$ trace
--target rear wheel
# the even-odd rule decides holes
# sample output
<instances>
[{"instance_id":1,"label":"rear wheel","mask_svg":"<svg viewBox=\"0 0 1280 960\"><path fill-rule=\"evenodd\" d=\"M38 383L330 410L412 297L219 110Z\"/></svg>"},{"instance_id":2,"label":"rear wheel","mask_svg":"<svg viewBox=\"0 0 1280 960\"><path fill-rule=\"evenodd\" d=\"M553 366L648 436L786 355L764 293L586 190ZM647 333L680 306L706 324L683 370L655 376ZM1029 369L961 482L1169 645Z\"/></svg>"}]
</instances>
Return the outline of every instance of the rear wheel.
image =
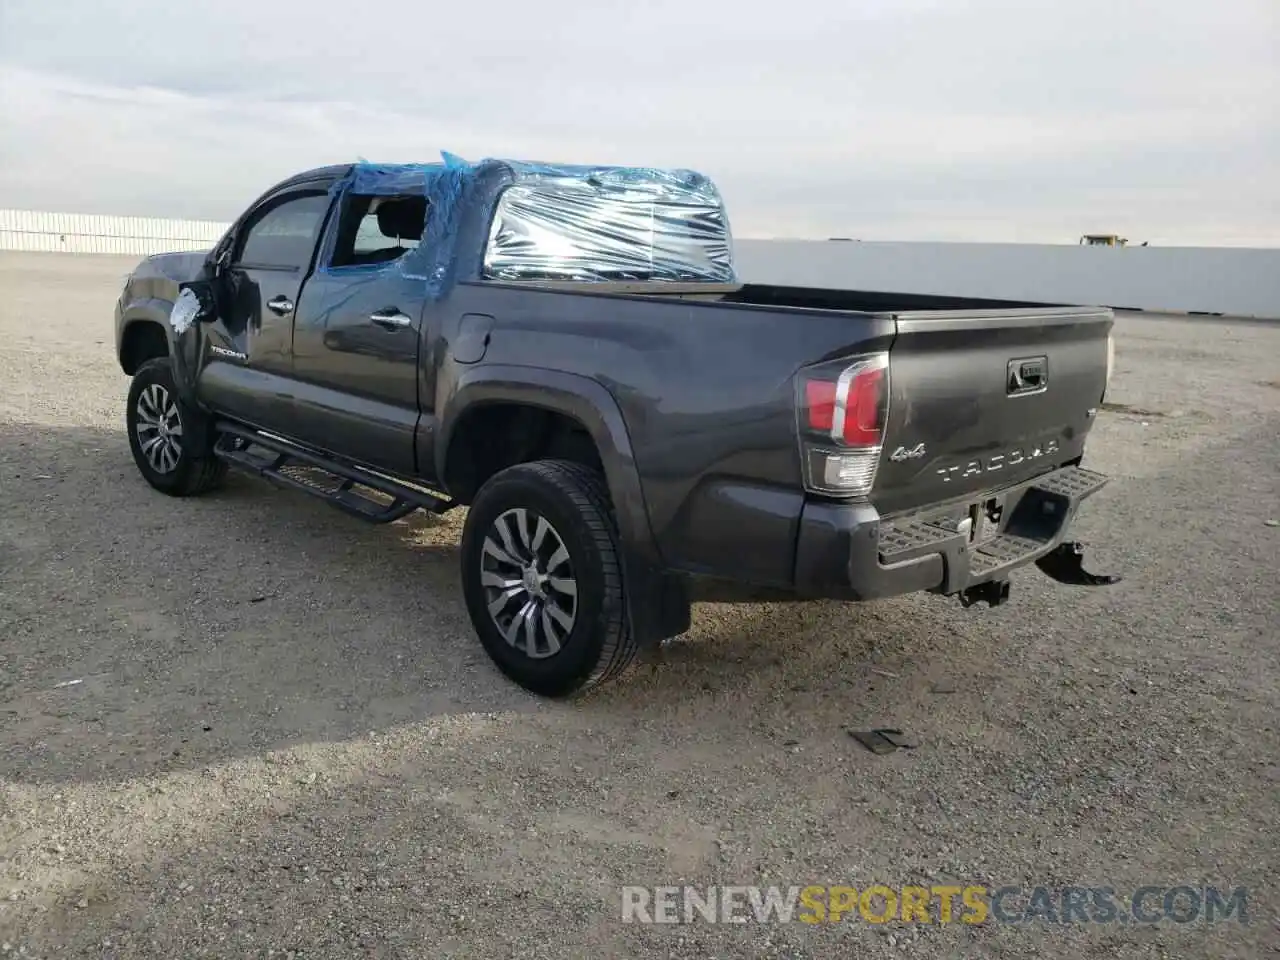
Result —
<instances>
[{"instance_id":1,"label":"rear wheel","mask_svg":"<svg viewBox=\"0 0 1280 960\"><path fill-rule=\"evenodd\" d=\"M526 689L545 696L562 697L577 693L621 675L638 651L627 626L623 580L614 523L603 479L596 471L575 462L547 460L513 466L497 474L480 489L468 512L461 543L462 582L469 615L484 648L504 674Z\"/></svg>"},{"instance_id":2,"label":"rear wheel","mask_svg":"<svg viewBox=\"0 0 1280 960\"><path fill-rule=\"evenodd\" d=\"M214 457L208 419L200 411L191 409L180 400L173 377L170 360L166 357L149 360L138 369L128 394L126 418L130 447L137 467L149 484L158 490L173 496L198 495L216 487L226 473L226 464Z\"/></svg>"}]
</instances>

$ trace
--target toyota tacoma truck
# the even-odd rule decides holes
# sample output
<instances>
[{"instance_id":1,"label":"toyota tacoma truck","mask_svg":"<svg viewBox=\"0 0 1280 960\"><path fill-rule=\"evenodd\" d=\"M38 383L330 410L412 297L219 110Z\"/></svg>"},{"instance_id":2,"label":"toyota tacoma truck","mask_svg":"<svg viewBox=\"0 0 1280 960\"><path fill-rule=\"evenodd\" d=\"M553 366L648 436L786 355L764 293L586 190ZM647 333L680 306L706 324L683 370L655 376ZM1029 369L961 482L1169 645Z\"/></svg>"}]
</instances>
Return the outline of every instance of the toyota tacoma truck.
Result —
<instances>
[{"instance_id":1,"label":"toyota tacoma truck","mask_svg":"<svg viewBox=\"0 0 1280 960\"><path fill-rule=\"evenodd\" d=\"M1087 573L1067 532L1080 503L1106 482L1080 462L1112 371L1112 316L1106 309L750 283L735 274L728 217L714 182L694 171L462 160L446 153L440 163L334 165L297 174L261 194L209 252L150 256L128 277L116 309L117 361L132 381L126 411L128 442L144 480L166 495L189 496L213 490L229 468L249 471L374 523L467 506L459 556L465 604L480 643L509 679L543 696L568 696L616 676L644 649L688 630L691 601L829 597L858 602L924 591L995 605L1008 599L1010 572L1032 564L1060 582L1091 585L1119 579Z\"/></svg>"}]
</instances>

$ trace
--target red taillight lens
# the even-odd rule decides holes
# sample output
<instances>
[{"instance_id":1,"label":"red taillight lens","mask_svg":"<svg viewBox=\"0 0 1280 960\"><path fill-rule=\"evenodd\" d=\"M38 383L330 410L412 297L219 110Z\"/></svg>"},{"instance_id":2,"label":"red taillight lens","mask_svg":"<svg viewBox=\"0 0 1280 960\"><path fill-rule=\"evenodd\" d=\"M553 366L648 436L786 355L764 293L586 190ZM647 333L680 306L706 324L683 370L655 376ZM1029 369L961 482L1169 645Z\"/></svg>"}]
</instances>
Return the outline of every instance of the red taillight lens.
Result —
<instances>
[{"instance_id":1,"label":"red taillight lens","mask_svg":"<svg viewBox=\"0 0 1280 960\"><path fill-rule=\"evenodd\" d=\"M837 390L837 382L818 380L810 380L805 382L805 398L808 426L814 431L829 432L833 428Z\"/></svg>"},{"instance_id":2,"label":"red taillight lens","mask_svg":"<svg viewBox=\"0 0 1280 960\"><path fill-rule=\"evenodd\" d=\"M838 444L855 447L877 446L881 442L887 405L887 361L877 356L861 360L833 374L809 374L803 384L804 423L810 431L825 434Z\"/></svg>"},{"instance_id":3,"label":"red taillight lens","mask_svg":"<svg viewBox=\"0 0 1280 960\"><path fill-rule=\"evenodd\" d=\"M884 368L862 370L855 374L847 392L847 406L840 436L844 443L851 446L874 446L880 444L883 432L886 394L886 381Z\"/></svg>"}]
</instances>

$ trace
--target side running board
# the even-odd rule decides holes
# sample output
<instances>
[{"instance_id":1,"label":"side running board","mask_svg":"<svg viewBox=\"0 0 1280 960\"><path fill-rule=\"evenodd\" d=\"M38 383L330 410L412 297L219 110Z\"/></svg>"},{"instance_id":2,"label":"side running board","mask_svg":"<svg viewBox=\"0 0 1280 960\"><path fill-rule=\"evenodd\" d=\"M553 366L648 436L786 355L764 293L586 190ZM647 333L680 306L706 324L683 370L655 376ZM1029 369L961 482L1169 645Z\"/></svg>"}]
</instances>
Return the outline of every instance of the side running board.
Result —
<instances>
[{"instance_id":1,"label":"side running board","mask_svg":"<svg viewBox=\"0 0 1280 960\"><path fill-rule=\"evenodd\" d=\"M419 508L439 515L456 506L456 502L426 489L366 470L353 464L338 462L280 439L236 424L220 421L215 426L218 436L214 450L215 455L234 467L263 477L281 487L298 490L316 497L349 514L372 523L387 523L403 518Z\"/></svg>"}]
</instances>

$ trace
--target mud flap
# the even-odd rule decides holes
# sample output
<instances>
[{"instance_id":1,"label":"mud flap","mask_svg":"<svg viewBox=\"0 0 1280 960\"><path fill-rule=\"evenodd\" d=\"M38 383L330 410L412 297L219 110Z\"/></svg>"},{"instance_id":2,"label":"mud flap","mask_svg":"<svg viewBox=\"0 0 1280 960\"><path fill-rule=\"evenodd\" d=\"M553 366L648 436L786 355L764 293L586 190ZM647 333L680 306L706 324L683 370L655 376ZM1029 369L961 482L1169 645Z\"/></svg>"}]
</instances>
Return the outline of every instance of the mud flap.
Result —
<instances>
[{"instance_id":1,"label":"mud flap","mask_svg":"<svg viewBox=\"0 0 1280 960\"><path fill-rule=\"evenodd\" d=\"M691 602L687 586L682 579L659 569L632 553L624 553L622 559L627 598L627 614L634 639L640 646L655 647L663 641L687 632L691 625Z\"/></svg>"}]
</instances>

